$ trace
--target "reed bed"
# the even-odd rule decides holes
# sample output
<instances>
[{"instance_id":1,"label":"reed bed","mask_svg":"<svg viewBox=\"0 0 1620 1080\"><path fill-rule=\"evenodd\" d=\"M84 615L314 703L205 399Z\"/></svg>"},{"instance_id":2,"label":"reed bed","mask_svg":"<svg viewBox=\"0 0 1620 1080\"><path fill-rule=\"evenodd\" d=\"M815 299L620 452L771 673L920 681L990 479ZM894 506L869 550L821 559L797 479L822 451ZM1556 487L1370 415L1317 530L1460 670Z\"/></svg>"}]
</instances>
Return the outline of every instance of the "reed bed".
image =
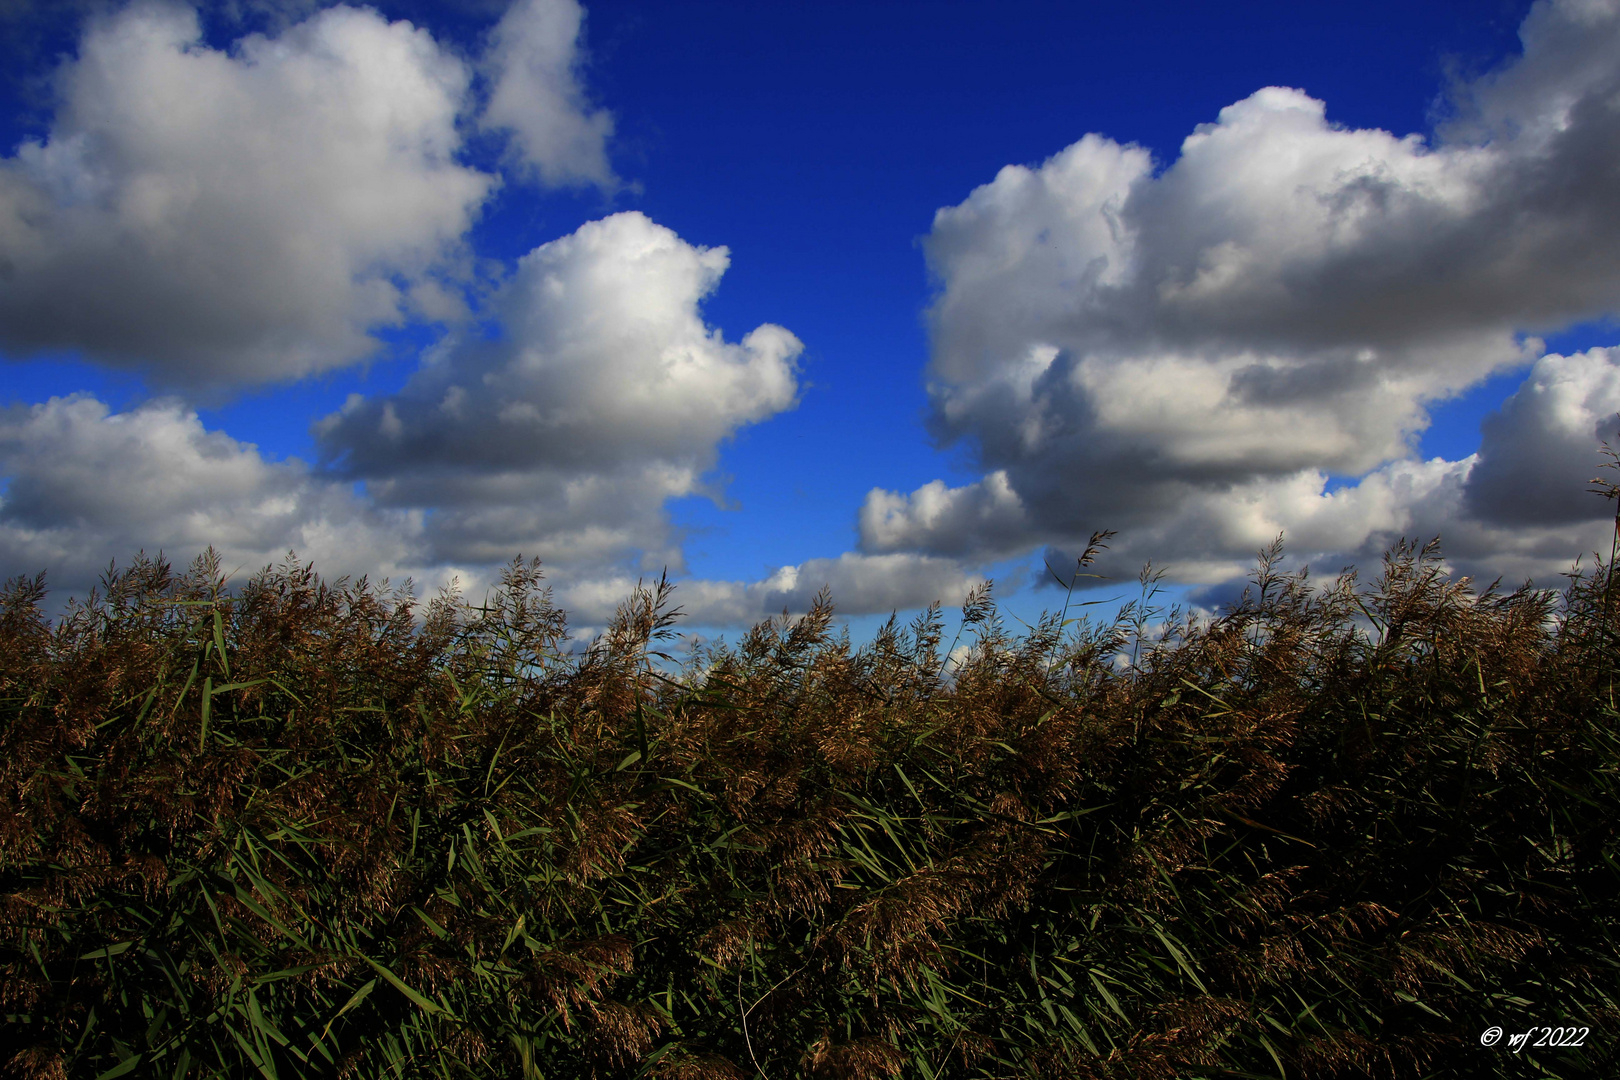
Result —
<instances>
[{"instance_id":1,"label":"reed bed","mask_svg":"<svg viewBox=\"0 0 1620 1080\"><path fill-rule=\"evenodd\" d=\"M986 589L968 599L955 662L937 610L853 648L826 601L675 665L664 653L677 616L667 581L640 590L591 649L575 656L536 563L514 562L484 605L321 577L291 561L230 592L209 556L183 572L141 557L60 619L46 619L42 579L11 581L0 604L0 1065L19 1078L210 1077L878 1078L1615 1076L1620 1039L1620 715L1616 712L1617 602L1611 559L1556 592L1480 589L1446 575L1435 547L1399 546L1370 582L1349 574L1321 587L1263 555L1244 599L1212 619L1135 603L1106 625L1056 615L1011 634ZM1580 1047L1482 1047L1490 1026L1590 1028Z\"/></svg>"}]
</instances>

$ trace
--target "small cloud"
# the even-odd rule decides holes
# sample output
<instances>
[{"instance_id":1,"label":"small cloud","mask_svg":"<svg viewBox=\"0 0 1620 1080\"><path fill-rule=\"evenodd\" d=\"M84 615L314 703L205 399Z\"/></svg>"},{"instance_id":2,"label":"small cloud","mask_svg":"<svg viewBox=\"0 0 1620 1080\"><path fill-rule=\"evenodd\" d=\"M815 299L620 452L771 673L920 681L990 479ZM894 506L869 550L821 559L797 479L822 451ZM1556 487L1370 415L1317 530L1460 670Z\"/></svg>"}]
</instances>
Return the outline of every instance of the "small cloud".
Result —
<instances>
[{"instance_id":1,"label":"small cloud","mask_svg":"<svg viewBox=\"0 0 1620 1080\"><path fill-rule=\"evenodd\" d=\"M1587 491L1596 463L1594 449L1602 440L1616 442L1620 401L1620 348L1608 348L1570 356L1548 355L1537 362L1520 388L1483 422L1481 448L1465 487L1465 506L1474 517L1500 526L1567 525L1610 516L1610 508Z\"/></svg>"},{"instance_id":2,"label":"small cloud","mask_svg":"<svg viewBox=\"0 0 1620 1080\"><path fill-rule=\"evenodd\" d=\"M479 120L482 128L507 132L518 171L550 186L592 184L612 190L618 183L607 161L606 144L615 127L609 111L591 106L579 75L584 9L574 0L516 0L492 32L490 46L484 61L491 81L490 98Z\"/></svg>"},{"instance_id":3,"label":"small cloud","mask_svg":"<svg viewBox=\"0 0 1620 1080\"><path fill-rule=\"evenodd\" d=\"M703 321L698 306L717 286L730 260L726 249L694 246L639 213L627 211L584 226L527 254L488 305L504 332L495 342L474 334L453 337L395 396L351 401L316 426L322 452L336 476L363 480L380 506L432 511L425 536L436 560L498 562L519 549L558 566L612 566L640 551L643 564L681 566L664 505L669 499L706 492L722 439L796 405L799 340L782 326L761 325L733 344Z\"/></svg>"}]
</instances>

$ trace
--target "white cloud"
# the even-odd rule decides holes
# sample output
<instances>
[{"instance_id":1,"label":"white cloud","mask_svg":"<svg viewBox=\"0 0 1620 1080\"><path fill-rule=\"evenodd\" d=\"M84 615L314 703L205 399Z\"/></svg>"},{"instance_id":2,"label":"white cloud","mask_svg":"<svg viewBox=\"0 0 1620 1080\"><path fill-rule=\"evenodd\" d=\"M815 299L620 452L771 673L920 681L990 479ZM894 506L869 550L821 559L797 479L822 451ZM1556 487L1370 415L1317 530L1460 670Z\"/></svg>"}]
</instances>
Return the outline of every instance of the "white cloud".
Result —
<instances>
[{"instance_id":1,"label":"white cloud","mask_svg":"<svg viewBox=\"0 0 1620 1080\"><path fill-rule=\"evenodd\" d=\"M141 549L185 562L210 544L222 552L227 570L241 566L249 573L278 560L292 547L328 574L404 575L421 566L413 557L422 528L421 514L377 510L356 497L348 487L315 477L302 461L267 462L255 447L204 427L195 411L174 401L151 402L124 413L112 413L103 402L83 395L0 410L0 474L8 478L0 502L0 567L6 576L47 570L53 586L82 596L111 558L125 559Z\"/></svg>"},{"instance_id":2,"label":"white cloud","mask_svg":"<svg viewBox=\"0 0 1620 1080\"><path fill-rule=\"evenodd\" d=\"M444 305L434 280L462 257L460 242L495 179L457 163L457 117L470 81L466 66L409 23L388 23L373 11L333 7L273 38L247 36L228 54L202 45L195 11L159 3L139 3L88 26L78 52L58 73L59 105L46 141L24 143L0 167L0 347L14 354L76 348L105 363L148 366L164 384L252 382L290 378L352 362L373 349L368 329L402 321L419 291L435 309Z\"/></svg>"},{"instance_id":3,"label":"white cloud","mask_svg":"<svg viewBox=\"0 0 1620 1080\"><path fill-rule=\"evenodd\" d=\"M513 557L514 549L477 551L464 561L447 560L435 551L426 514L420 510L378 508L341 481L322 475L298 460L267 461L254 446L205 428L195 411L171 399L114 414L103 402L83 395L0 411L0 473L10 478L0 502L0 577L46 570L58 597L86 594L113 555L126 560L138 550L163 554L182 565L211 544L238 581L294 551L327 575L412 577L423 594L453 580L475 601L494 583L497 565ZM690 625L746 626L782 610L805 611L820 588L829 587L841 613L855 615L960 601L981 579L952 560L903 554L869 556L850 554L780 568L760 581L680 580L676 597ZM579 539L603 543L602 551L567 550L545 570L576 625L602 625L635 588L638 578L602 565L602 556L622 551L623 539L602 526Z\"/></svg>"},{"instance_id":4,"label":"white cloud","mask_svg":"<svg viewBox=\"0 0 1620 1080\"><path fill-rule=\"evenodd\" d=\"M371 331L417 319L454 319L466 314L462 291L474 281L465 236L500 179L460 162L473 70L426 31L362 8L332 6L271 36L249 35L224 52L204 45L194 9L158 0L142 0L88 23L77 52L56 74L58 104L46 138L23 143L0 163L0 350L16 356L78 349L99 362L144 369L163 386L229 385L291 379L353 363L375 351ZM616 183L604 157L612 118L588 106L576 72L582 11L574 0L519 0L492 31L486 62L493 94L477 123L509 133L515 162L547 184Z\"/></svg>"},{"instance_id":5,"label":"white cloud","mask_svg":"<svg viewBox=\"0 0 1620 1080\"><path fill-rule=\"evenodd\" d=\"M604 147L614 128L611 113L591 107L579 78L580 42L584 11L575 0L516 0L495 28L486 62L491 74L491 95L480 121L486 128L506 130L518 160L548 185L589 183L610 187L616 183Z\"/></svg>"},{"instance_id":6,"label":"white cloud","mask_svg":"<svg viewBox=\"0 0 1620 1080\"><path fill-rule=\"evenodd\" d=\"M1617 415L1620 411L1620 347L1567 356L1549 355L1540 359L1517 392L1484 422L1480 459L1470 474L1465 492L1467 509L1482 520L1505 526L1568 524L1602 515L1604 507L1585 489L1597 468L1593 449L1604 438L1616 444Z\"/></svg>"},{"instance_id":7,"label":"white cloud","mask_svg":"<svg viewBox=\"0 0 1620 1080\"><path fill-rule=\"evenodd\" d=\"M1442 532L1456 561L1556 573L1579 551L1605 505L1580 491L1598 461L1596 431L1615 376L1613 355L1541 359L1524 391L1491 423L1478 462L1415 462L1410 451L1432 404L1537 356L1540 342L1523 336L1620 310L1620 3L1559 0L1538 4L1522 28L1526 55L1483 80L1457 88L1455 115L1438 142L1332 125L1322 104L1298 90L1269 87L1227 108L1184 140L1179 158L1159 174L1147 152L1091 134L1035 169L1010 165L960 205L939 210L925 248L941 289L930 312L932 429L943 442L963 442L977 452L985 478L954 490L937 481L909 494L873 490L861 511L861 550L997 558L1044 543L1069 551L1100 527L1122 531L1118 560L1151 554L1189 581L1215 581L1234 572L1279 531L1325 558L1360 552L1412 529ZM1360 484L1327 492L1331 475L1362 477Z\"/></svg>"},{"instance_id":8,"label":"white cloud","mask_svg":"<svg viewBox=\"0 0 1620 1080\"><path fill-rule=\"evenodd\" d=\"M379 505L434 509L426 529L435 559L488 562L520 549L558 565L611 566L639 550L643 566L682 565L663 504L676 496L719 494L704 481L725 438L796 404L799 342L790 331L766 323L733 344L703 322L698 305L717 285L730 260L726 249L695 247L639 213L626 212L589 224L528 254L489 305L502 330L494 341L469 330L446 344L396 396L354 400L317 426L323 451L345 477L364 480Z\"/></svg>"},{"instance_id":9,"label":"white cloud","mask_svg":"<svg viewBox=\"0 0 1620 1080\"><path fill-rule=\"evenodd\" d=\"M1017 493L1011 488L1006 471L998 470L972 484L952 489L938 479L907 495L875 489L863 503L858 521L862 541L873 549L895 551L927 547L955 555L977 555L994 558L1012 555L1027 547L1032 523Z\"/></svg>"}]
</instances>

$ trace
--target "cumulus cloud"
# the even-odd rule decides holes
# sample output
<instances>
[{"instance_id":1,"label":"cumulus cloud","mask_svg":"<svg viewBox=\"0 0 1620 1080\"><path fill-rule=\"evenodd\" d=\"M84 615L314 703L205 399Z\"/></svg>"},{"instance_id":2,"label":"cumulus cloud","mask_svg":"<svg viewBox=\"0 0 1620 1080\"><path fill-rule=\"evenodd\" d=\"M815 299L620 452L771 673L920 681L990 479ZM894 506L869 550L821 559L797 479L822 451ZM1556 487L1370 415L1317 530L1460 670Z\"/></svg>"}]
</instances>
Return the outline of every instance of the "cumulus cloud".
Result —
<instances>
[{"instance_id":1,"label":"cumulus cloud","mask_svg":"<svg viewBox=\"0 0 1620 1080\"><path fill-rule=\"evenodd\" d=\"M1188 580L1219 581L1280 531L1325 556L1360 552L1380 538L1429 527L1489 560L1547 573L1565 567L1605 505L1580 493L1597 462L1596 428L1616 372L1613 354L1541 358L1522 392L1488 426L1478 460L1421 463L1411 457L1429 407L1495 373L1537 361L1537 333L1620 310L1620 2L1613 0L1543 0L1523 25L1524 55L1495 73L1454 90L1452 116L1435 140L1339 126L1302 90L1270 87L1228 107L1184 140L1178 159L1159 172L1148 151L1090 134L1038 167L1009 166L959 205L939 210L925 248L940 290L931 310L931 428L943 443L963 442L977 453L985 478L957 489L936 481L910 494L873 490L861 511L861 550L997 558L1044 543L1067 553L1101 526L1122 530L1132 556L1152 551ZM1360 484L1328 491L1331 477L1361 477Z\"/></svg>"},{"instance_id":2,"label":"cumulus cloud","mask_svg":"<svg viewBox=\"0 0 1620 1080\"><path fill-rule=\"evenodd\" d=\"M480 121L486 128L508 131L516 160L547 184L560 185L588 183L611 187L615 182L604 148L614 126L610 112L590 106L578 73L583 10L576 0L516 0L494 30L486 62L491 78L491 94Z\"/></svg>"},{"instance_id":3,"label":"cumulus cloud","mask_svg":"<svg viewBox=\"0 0 1620 1080\"><path fill-rule=\"evenodd\" d=\"M625 212L584 226L527 254L488 307L501 332L491 340L471 331L458 335L427 361L398 395L355 399L317 425L322 452L338 474L365 482L372 497L385 507L434 508L426 532L436 559L484 561L521 549L560 565L609 565L638 550L645 566L681 566L663 504L676 496L719 494L705 481L725 437L795 405L800 341L784 327L764 324L734 343L703 322L698 305L717 285L729 262L727 249L696 247L637 212Z\"/></svg>"},{"instance_id":4,"label":"cumulus cloud","mask_svg":"<svg viewBox=\"0 0 1620 1080\"><path fill-rule=\"evenodd\" d=\"M443 315L449 298L435 282L460 256L460 240L495 180L457 162L457 117L470 81L466 66L409 23L388 23L373 11L333 7L273 38L249 36L229 54L203 46L195 11L159 3L139 3L88 26L76 58L58 72L59 105L45 141L24 143L0 164L0 348L15 354L76 348L105 363L146 366L165 384L256 382L294 377L352 362L373 349L368 329L401 321L410 310Z\"/></svg>"},{"instance_id":5,"label":"cumulus cloud","mask_svg":"<svg viewBox=\"0 0 1620 1080\"><path fill-rule=\"evenodd\" d=\"M1549 355L1540 359L1520 388L1482 424L1482 446L1465 488L1466 507L1479 519L1500 525L1567 524L1591 519L1603 510L1581 483L1595 473L1593 449L1602 440L1616 441L1616 414L1620 412L1620 349L1596 349L1574 356Z\"/></svg>"},{"instance_id":6,"label":"cumulus cloud","mask_svg":"<svg viewBox=\"0 0 1620 1080\"><path fill-rule=\"evenodd\" d=\"M0 577L46 570L58 596L85 595L114 555L126 559L140 549L185 563L209 545L220 551L226 570L248 575L294 551L328 575L411 577L423 591L454 582L475 600L493 583L497 564L509 560L518 548L474 552L466 562L446 561L429 527L432 515L420 509L379 507L344 482L295 459L270 462L255 447L205 427L194 410L174 400L151 402L119 414L94 397L79 395L0 411L0 473L10 478L0 498ZM830 588L842 614L853 615L959 602L981 579L950 559L902 554L870 556L850 553L779 568L760 581L681 580L676 598L691 625L744 627L783 609L804 611L821 588ZM637 577L601 564L622 542L603 529L592 535L608 546L596 552L547 551L562 558L546 568L557 588L557 599L578 625L602 625L638 584Z\"/></svg>"},{"instance_id":7,"label":"cumulus cloud","mask_svg":"<svg viewBox=\"0 0 1620 1080\"><path fill-rule=\"evenodd\" d=\"M8 478L0 504L0 568L8 576L46 569L56 587L82 596L113 556L128 557L140 549L186 561L211 544L223 553L228 569L243 565L249 573L278 560L292 547L330 574L406 574L416 565L413 549L422 524L420 515L369 507L348 488L316 477L304 462L268 462L254 446L205 428L195 411L173 400L152 402L118 414L95 398L81 395L0 410L0 474Z\"/></svg>"},{"instance_id":8,"label":"cumulus cloud","mask_svg":"<svg viewBox=\"0 0 1620 1080\"><path fill-rule=\"evenodd\" d=\"M859 530L864 543L875 550L899 550L929 548L956 556L1007 557L1026 547L1033 522L1004 470L996 470L974 484L952 489L937 479L907 495L877 489L870 493L859 513Z\"/></svg>"},{"instance_id":9,"label":"cumulus cloud","mask_svg":"<svg viewBox=\"0 0 1620 1080\"><path fill-rule=\"evenodd\" d=\"M162 386L179 387L288 380L355 362L375 351L371 331L417 319L438 320L462 316L472 260L463 238L500 180L460 161L473 69L423 30L363 8L329 7L273 35L249 35L224 52L204 45L195 9L155 0L142 1L88 23L77 54L56 72L57 107L47 136L0 160L0 350L15 355L78 350L101 362L147 370ZM493 30L487 57L493 90L481 123L509 133L516 160L546 184L613 183L603 144L612 127L608 113L589 108L575 73L582 11L574 0L519 0Z\"/></svg>"}]
</instances>

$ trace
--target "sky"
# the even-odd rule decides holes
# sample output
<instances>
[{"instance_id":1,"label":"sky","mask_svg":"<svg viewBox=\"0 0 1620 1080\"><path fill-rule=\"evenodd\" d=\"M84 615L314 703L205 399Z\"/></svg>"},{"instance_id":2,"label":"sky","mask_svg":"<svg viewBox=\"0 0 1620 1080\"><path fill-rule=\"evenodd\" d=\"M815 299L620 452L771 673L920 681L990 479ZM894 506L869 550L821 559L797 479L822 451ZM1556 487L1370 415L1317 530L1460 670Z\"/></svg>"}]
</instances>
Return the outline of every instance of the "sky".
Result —
<instances>
[{"instance_id":1,"label":"sky","mask_svg":"<svg viewBox=\"0 0 1620 1080\"><path fill-rule=\"evenodd\" d=\"M858 632L891 612L957 602L986 577L1021 618L1064 603L1046 567L1069 569L1095 530L1117 532L1086 586L1113 590L1151 559L1180 598L1210 606L1234 597L1260 548L1282 534L1291 565L1370 571L1395 540L1437 538L1454 573L1547 585L1613 537L1613 506L1588 492L1620 404L1620 0L1358 0L1354 3L1069 3L391 0L370 6L267 0L206 3L0 0L0 577L45 571L56 596L79 595L142 549L184 563L212 544L238 581L293 552L328 575L411 578L423 594L454 580L475 599L513 556L538 557L580 633L602 625L637 581L668 571L692 630L723 634L808 603L824 586Z\"/></svg>"}]
</instances>

